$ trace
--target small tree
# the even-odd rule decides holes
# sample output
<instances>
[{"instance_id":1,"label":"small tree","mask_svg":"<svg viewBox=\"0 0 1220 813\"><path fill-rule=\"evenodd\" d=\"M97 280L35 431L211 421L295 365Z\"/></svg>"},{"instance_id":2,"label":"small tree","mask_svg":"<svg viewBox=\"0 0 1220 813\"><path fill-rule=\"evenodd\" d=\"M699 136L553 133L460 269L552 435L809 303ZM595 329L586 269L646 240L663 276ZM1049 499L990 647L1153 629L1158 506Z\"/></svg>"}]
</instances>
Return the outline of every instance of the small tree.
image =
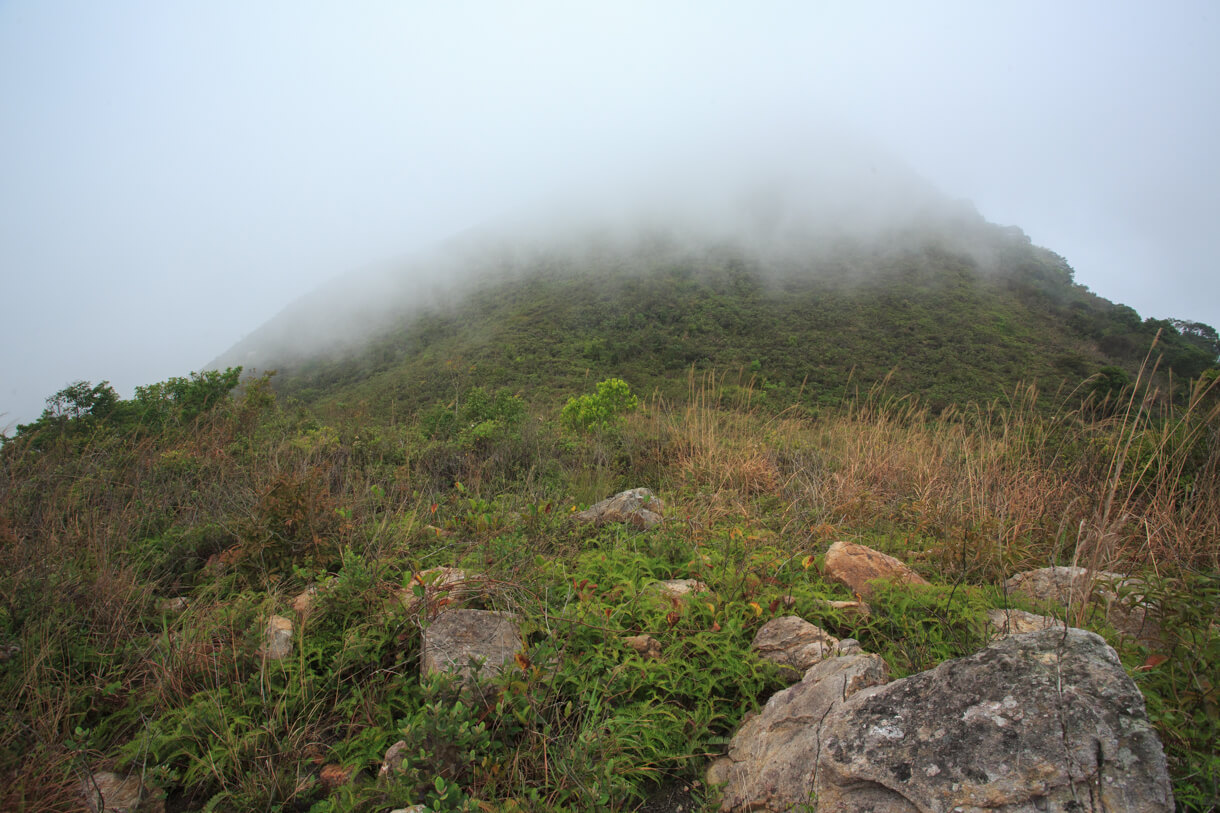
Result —
<instances>
[{"instance_id":1,"label":"small tree","mask_svg":"<svg viewBox=\"0 0 1220 813\"><path fill-rule=\"evenodd\" d=\"M632 393L628 384L621 379L615 378L602 381L597 386L597 393L570 398L561 411L561 422L565 427L574 431L583 432L609 428L620 420L622 415L638 407L638 398Z\"/></svg>"}]
</instances>

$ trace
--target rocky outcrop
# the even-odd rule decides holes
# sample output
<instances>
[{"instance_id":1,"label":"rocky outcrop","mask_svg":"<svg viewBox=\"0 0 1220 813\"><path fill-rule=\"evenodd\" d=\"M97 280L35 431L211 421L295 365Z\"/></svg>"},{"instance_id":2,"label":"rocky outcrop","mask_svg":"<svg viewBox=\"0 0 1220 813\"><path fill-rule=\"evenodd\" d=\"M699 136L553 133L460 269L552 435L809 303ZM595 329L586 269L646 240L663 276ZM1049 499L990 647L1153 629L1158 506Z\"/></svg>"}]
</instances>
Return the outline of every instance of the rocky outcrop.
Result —
<instances>
[{"instance_id":1,"label":"rocky outcrop","mask_svg":"<svg viewBox=\"0 0 1220 813\"><path fill-rule=\"evenodd\" d=\"M473 681L475 673L472 663L480 664L478 674L485 678L498 674L506 663L512 662L516 654L522 650L522 639L515 615L507 612L466 609L443 610L424 630L422 646L423 650L421 671L424 677L439 672L457 673L466 684Z\"/></svg>"},{"instance_id":2,"label":"rocky outcrop","mask_svg":"<svg viewBox=\"0 0 1220 813\"><path fill-rule=\"evenodd\" d=\"M1054 604L1080 613L1068 618L1078 623L1096 614L1102 617L1122 635L1149 643L1156 642L1160 636L1160 629L1145 602L1141 582L1115 573L1104 571L1091 571L1082 567L1057 566L1016 573L1006 581L1005 588L1034 600Z\"/></svg>"},{"instance_id":3,"label":"rocky outcrop","mask_svg":"<svg viewBox=\"0 0 1220 813\"><path fill-rule=\"evenodd\" d=\"M822 726L815 787L819 813L949 811L1173 811L1173 803L1162 747L1146 716L1143 698L1114 653L1098 635L1082 630L1061 628L1006 637L972 656L943 663L935 669L856 695L829 714Z\"/></svg>"},{"instance_id":4,"label":"rocky outcrop","mask_svg":"<svg viewBox=\"0 0 1220 813\"><path fill-rule=\"evenodd\" d=\"M610 523L624 523L640 529L650 529L661 523L664 503L647 488L637 488L621 492L592 506L584 511L575 514L575 519L582 522L592 523L599 526Z\"/></svg>"},{"instance_id":5,"label":"rocky outcrop","mask_svg":"<svg viewBox=\"0 0 1220 813\"><path fill-rule=\"evenodd\" d=\"M727 755L715 761L708 771L708 783L723 785L720 810L726 811L784 811L806 809L814 792L815 768L822 745L821 726L828 715L858 690L883 683L888 675L885 663L877 655L852 655L823 661L807 671L801 682L772 696L761 712L747 719L730 742Z\"/></svg>"},{"instance_id":6,"label":"rocky outcrop","mask_svg":"<svg viewBox=\"0 0 1220 813\"><path fill-rule=\"evenodd\" d=\"M791 674L793 680L799 679L808 669L836 652L839 640L820 628L797 616L783 616L771 620L758 630L751 644L751 649L755 651L764 659L775 663Z\"/></svg>"},{"instance_id":7,"label":"rocky outcrop","mask_svg":"<svg viewBox=\"0 0 1220 813\"><path fill-rule=\"evenodd\" d=\"M845 541L837 541L826 552L824 570L827 578L845 585L855 593L865 598L869 597L873 591L872 583L876 581L888 581L893 583L927 585L927 581L897 559L865 546Z\"/></svg>"}]
</instances>

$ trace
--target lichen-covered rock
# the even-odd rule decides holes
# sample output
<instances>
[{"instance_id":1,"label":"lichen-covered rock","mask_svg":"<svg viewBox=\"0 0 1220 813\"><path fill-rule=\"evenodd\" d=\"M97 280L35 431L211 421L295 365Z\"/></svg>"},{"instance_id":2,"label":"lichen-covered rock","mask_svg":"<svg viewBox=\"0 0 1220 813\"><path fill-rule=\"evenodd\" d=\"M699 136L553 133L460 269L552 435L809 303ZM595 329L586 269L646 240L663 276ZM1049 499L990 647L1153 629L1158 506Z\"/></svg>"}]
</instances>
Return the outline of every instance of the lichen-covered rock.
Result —
<instances>
[{"instance_id":1,"label":"lichen-covered rock","mask_svg":"<svg viewBox=\"0 0 1220 813\"><path fill-rule=\"evenodd\" d=\"M285 658L291 653L293 644L293 624L291 620L283 616L273 615L269 619L264 632L264 642L260 653L269 660L279 660Z\"/></svg>"},{"instance_id":2,"label":"lichen-covered rock","mask_svg":"<svg viewBox=\"0 0 1220 813\"><path fill-rule=\"evenodd\" d=\"M878 580L890 581L894 583L926 585L927 581L897 559L862 545L845 541L837 541L829 548L825 557L825 575L831 579L845 585L855 593L866 598L870 596L873 589L871 583Z\"/></svg>"},{"instance_id":3,"label":"lichen-covered rock","mask_svg":"<svg viewBox=\"0 0 1220 813\"><path fill-rule=\"evenodd\" d=\"M467 684L474 678L471 661L481 664L480 675L486 679L499 673L505 664L513 661L516 654L522 650L522 639L515 616L509 612L463 609L454 609L441 612L423 632L422 675L426 676L439 672L458 673Z\"/></svg>"},{"instance_id":4,"label":"lichen-covered rock","mask_svg":"<svg viewBox=\"0 0 1220 813\"><path fill-rule=\"evenodd\" d=\"M575 515L575 520L601 525L614 522L628 524L640 529L650 529L661 523L664 503L647 488L637 488L618 493L612 497L606 499Z\"/></svg>"},{"instance_id":5,"label":"lichen-covered rock","mask_svg":"<svg viewBox=\"0 0 1220 813\"><path fill-rule=\"evenodd\" d=\"M720 809L726 813L733 811L784 811L805 809L801 805L809 805L814 790L816 762L821 748L820 726L831 710L862 689L884 683L888 668L879 656L862 654L824 660L808 670L801 682L772 696L761 711L744 722L730 742L727 755L713 762L707 774L708 783L723 785Z\"/></svg>"},{"instance_id":6,"label":"lichen-covered rock","mask_svg":"<svg viewBox=\"0 0 1220 813\"><path fill-rule=\"evenodd\" d=\"M404 762L407 756L407 743L403 740L398 740L388 748L383 758L382 764L378 772L379 777L389 777L401 771Z\"/></svg>"},{"instance_id":7,"label":"lichen-covered rock","mask_svg":"<svg viewBox=\"0 0 1220 813\"><path fill-rule=\"evenodd\" d=\"M1173 804L1162 746L1146 717L1143 698L1114 653L1099 636L1083 630L1060 628L1006 637L972 656L943 663L937 668L857 695L829 713L822 728L816 787L819 813L970 810L1030 813L1034 811L1173 811Z\"/></svg>"},{"instance_id":8,"label":"lichen-covered rock","mask_svg":"<svg viewBox=\"0 0 1220 813\"><path fill-rule=\"evenodd\" d=\"M797 616L783 616L770 620L758 630L750 646L763 658L784 667L797 680L813 665L835 654L839 640L817 626Z\"/></svg>"},{"instance_id":9,"label":"lichen-covered rock","mask_svg":"<svg viewBox=\"0 0 1220 813\"><path fill-rule=\"evenodd\" d=\"M164 795L160 790L143 785L138 776L123 777L110 772L101 772L91 775L82 781L80 792L85 801L87 810L97 813L104 811L108 813L164 813Z\"/></svg>"},{"instance_id":10,"label":"lichen-covered rock","mask_svg":"<svg viewBox=\"0 0 1220 813\"><path fill-rule=\"evenodd\" d=\"M1069 617L1079 624L1096 614L1102 617L1123 635L1149 643L1156 642L1160 636L1160 629L1146 604L1140 580L1107 571L1091 571L1082 567L1056 566L1017 573L1006 581L1005 588L1034 600L1055 604L1074 611Z\"/></svg>"}]
</instances>

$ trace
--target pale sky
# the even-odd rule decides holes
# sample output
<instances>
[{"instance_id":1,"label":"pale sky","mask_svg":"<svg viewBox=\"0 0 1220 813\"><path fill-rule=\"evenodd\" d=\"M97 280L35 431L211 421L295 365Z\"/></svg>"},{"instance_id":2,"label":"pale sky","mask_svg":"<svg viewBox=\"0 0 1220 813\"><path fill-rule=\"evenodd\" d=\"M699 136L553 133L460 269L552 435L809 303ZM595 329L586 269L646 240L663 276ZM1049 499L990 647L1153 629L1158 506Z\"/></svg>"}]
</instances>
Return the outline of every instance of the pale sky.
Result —
<instances>
[{"instance_id":1,"label":"pale sky","mask_svg":"<svg viewBox=\"0 0 1220 813\"><path fill-rule=\"evenodd\" d=\"M1211 2L625 2L165 2L0 0L0 427L37 417L45 397L76 380L111 381L125 398L133 387L198 370L297 297L338 274L400 256L589 179L624 172L715 134L828 125L877 141L952 197L970 199L989 221L1021 226L1035 242L1062 254L1089 288L1146 316L1186 318L1220 326L1220 171L1220 7Z\"/></svg>"}]
</instances>

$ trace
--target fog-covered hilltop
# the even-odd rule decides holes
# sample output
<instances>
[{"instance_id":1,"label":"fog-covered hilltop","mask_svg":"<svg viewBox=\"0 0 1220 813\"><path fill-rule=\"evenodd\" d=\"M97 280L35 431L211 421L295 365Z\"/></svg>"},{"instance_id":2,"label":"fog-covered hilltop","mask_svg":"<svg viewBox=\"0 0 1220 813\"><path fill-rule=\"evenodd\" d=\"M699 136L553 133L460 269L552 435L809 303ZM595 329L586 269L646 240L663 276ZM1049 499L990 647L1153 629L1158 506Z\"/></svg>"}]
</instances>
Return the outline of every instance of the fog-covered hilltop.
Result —
<instances>
[{"instance_id":1,"label":"fog-covered hilltop","mask_svg":"<svg viewBox=\"0 0 1220 813\"><path fill-rule=\"evenodd\" d=\"M638 385L669 391L687 368L748 368L757 380L813 403L841 397L850 376L865 387L891 374L896 386L941 404L993 397L1022 381L1073 386L1109 364L1135 371L1159 329L1167 363L1179 377L1195 377L1216 360L1214 343L1205 335L1180 336L1170 321L1147 320L1074 284L1071 266L1054 252L1033 245L1019 228L988 223L970 203L950 198L902 165L864 151L824 145L793 161L771 156L729 163L704 154L666 165L642 182L609 180L593 191L474 228L402 261L344 276L295 302L212 364L279 371L278 386L308 401L353 399L418 406L438 394L440 365L458 366L486 385L560 389L590 374L631 375Z\"/></svg>"}]
</instances>

